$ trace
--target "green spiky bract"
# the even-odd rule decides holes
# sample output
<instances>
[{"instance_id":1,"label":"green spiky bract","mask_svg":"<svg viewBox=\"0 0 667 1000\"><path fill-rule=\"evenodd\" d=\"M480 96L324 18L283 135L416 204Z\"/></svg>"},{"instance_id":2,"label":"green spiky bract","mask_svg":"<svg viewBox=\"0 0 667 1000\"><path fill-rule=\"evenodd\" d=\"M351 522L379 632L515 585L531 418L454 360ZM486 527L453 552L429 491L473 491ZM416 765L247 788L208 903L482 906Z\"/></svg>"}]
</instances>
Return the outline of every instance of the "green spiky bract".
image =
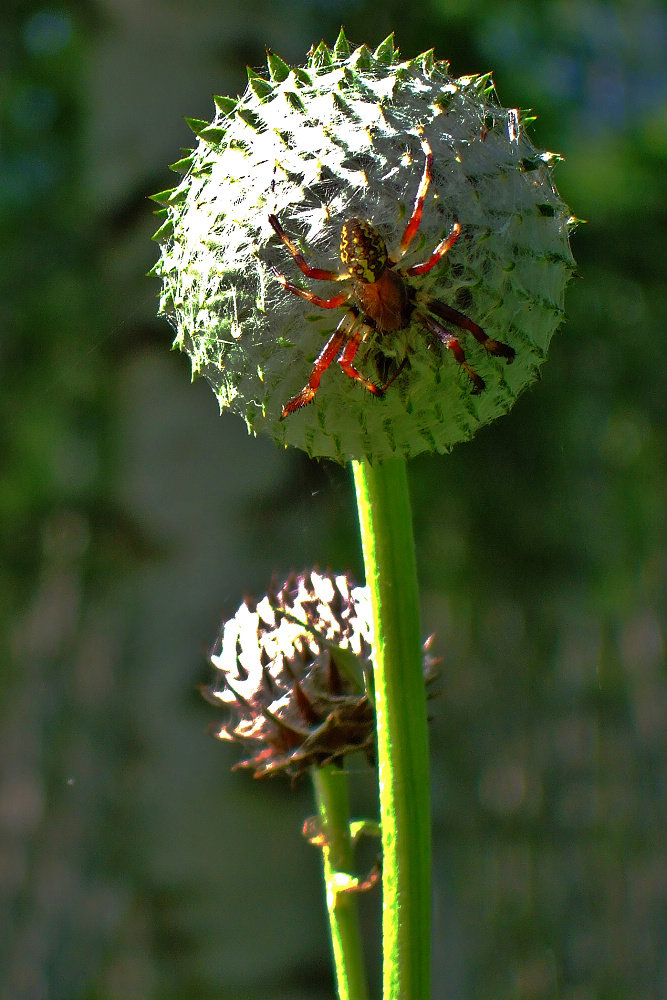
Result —
<instances>
[{"instance_id":1,"label":"green spiky bract","mask_svg":"<svg viewBox=\"0 0 667 1000\"><path fill-rule=\"evenodd\" d=\"M221 407L243 417L251 433L269 433L278 444L299 446L313 456L338 460L410 457L425 451L445 452L509 409L521 391L536 377L562 313L564 288L574 266L567 238L572 219L550 180L553 155L537 151L528 138L519 112L499 107L488 75L454 79L431 51L402 62L390 37L373 52L363 45L352 52L342 32L333 50L322 43L310 53L306 66L292 68L270 52L266 77L250 70L247 91L238 99L217 97L214 122L188 121L197 136L196 146L172 166L185 175L178 187L155 196L164 222L156 235L163 253L155 271L162 279L161 310L176 328L175 345L190 354L194 374L204 374L215 390ZM321 309L284 290L273 269L324 297L340 293L342 285L305 279L268 223L273 212L313 266L341 271L338 246L342 224L349 217L367 218L384 236L390 251L396 249L413 206L424 163L420 131L434 150L433 174L419 231L404 263L423 261L458 221L463 233L447 257L426 276L411 279L412 286L470 315L493 338L512 345L517 357L511 366L489 355L466 333L460 338L470 361L487 384L479 396L452 354L415 322L399 333L368 338L354 363L372 382L383 383L387 369L407 359L404 369L381 400L333 365L324 375L315 402L280 421L281 409L307 382L312 365L343 313Z\"/></svg>"}]
</instances>

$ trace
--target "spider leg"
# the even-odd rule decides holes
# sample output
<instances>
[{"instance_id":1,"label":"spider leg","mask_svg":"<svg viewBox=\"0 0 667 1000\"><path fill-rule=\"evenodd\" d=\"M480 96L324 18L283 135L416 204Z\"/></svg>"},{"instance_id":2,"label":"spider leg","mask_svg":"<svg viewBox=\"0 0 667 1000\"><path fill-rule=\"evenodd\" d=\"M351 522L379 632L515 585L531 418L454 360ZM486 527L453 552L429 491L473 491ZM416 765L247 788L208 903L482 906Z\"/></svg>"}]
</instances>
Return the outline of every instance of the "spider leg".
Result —
<instances>
[{"instance_id":1,"label":"spider leg","mask_svg":"<svg viewBox=\"0 0 667 1000\"><path fill-rule=\"evenodd\" d=\"M429 311L442 319L470 332L489 354L506 358L507 364L511 364L515 357L515 352L513 348L501 342L488 337L483 329L464 314L436 299L426 298L423 303Z\"/></svg>"},{"instance_id":2,"label":"spider leg","mask_svg":"<svg viewBox=\"0 0 667 1000\"><path fill-rule=\"evenodd\" d=\"M375 395L381 396L384 390L368 380L351 364L361 344L373 329L358 318L358 314L351 308L343 317L314 363L309 380L302 390L293 397L284 405L280 419L284 419L291 413L311 403L315 397L323 374L337 356L342 369L348 377L360 382L366 389Z\"/></svg>"},{"instance_id":3,"label":"spider leg","mask_svg":"<svg viewBox=\"0 0 667 1000\"><path fill-rule=\"evenodd\" d=\"M400 242L397 260L401 259L407 251L414 238L421 222L424 202L430 184L433 160L433 153L427 140L420 129L420 141L426 158L422 178L416 195L412 213L409 219Z\"/></svg>"},{"instance_id":4,"label":"spider leg","mask_svg":"<svg viewBox=\"0 0 667 1000\"><path fill-rule=\"evenodd\" d=\"M312 267L307 262L301 253L285 232L276 215L270 214L268 217L270 225L282 241L291 255L297 265L305 276L311 278L321 280L341 281L347 279L349 276L347 272L339 272Z\"/></svg>"},{"instance_id":5,"label":"spider leg","mask_svg":"<svg viewBox=\"0 0 667 1000\"><path fill-rule=\"evenodd\" d=\"M356 318L353 313L347 312L327 342L314 363L309 380L302 390L289 400L283 407L280 420L284 419L291 413L298 409L307 405L313 401L318 390L322 375L331 364L345 344L348 338L351 326ZM349 321L352 316L352 323Z\"/></svg>"},{"instance_id":6,"label":"spider leg","mask_svg":"<svg viewBox=\"0 0 667 1000\"><path fill-rule=\"evenodd\" d=\"M361 374L352 364L361 344L371 332L373 328L363 321L359 321L357 315L351 324L347 340L338 360L341 367L347 376L361 383L368 391L377 396L383 396L386 386L380 388ZM347 316L354 315L351 311Z\"/></svg>"},{"instance_id":7,"label":"spider leg","mask_svg":"<svg viewBox=\"0 0 667 1000\"><path fill-rule=\"evenodd\" d=\"M383 395L403 371L408 363L408 358L406 356L397 368L393 375L380 387L380 395Z\"/></svg>"},{"instance_id":8,"label":"spider leg","mask_svg":"<svg viewBox=\"0 0 667 1000\"><path fill-rule=\"evenodd\" d=\"M286 290L319 307L327 309L332 309L343 305L349 298L349 293L342 293L336 296L326 299L299 287L291 282L280 272L272 268L275 276Z\"/></svg>"},{"instance_id":9,"label":"spider leg","mask_svg":"<svg viewBox=\"0 0 667 1000\"><path fill-rule=\"evenodd\" d=\"M426 274L436 266L444 255L447 254L459 237L461 230L460 224L456 221L449 235L439 243L425 262L413 265L400 272L408 276L413 276Z\"/></svg>"},{"instance_id":10,"label":"spider leg","mask_svg":"<svg viewBox=\"0 0 667 1000\"><path fill-rule=\"evenodd\" d=\"M485 390L485 383L467 360L458 340L454 334L433 317L427 313L420 310L415 310L414 316L426 330L438 338L453 353L456 360L466 372L474 386L472 394L478 394Z\"/></svg>"}]
</instances>

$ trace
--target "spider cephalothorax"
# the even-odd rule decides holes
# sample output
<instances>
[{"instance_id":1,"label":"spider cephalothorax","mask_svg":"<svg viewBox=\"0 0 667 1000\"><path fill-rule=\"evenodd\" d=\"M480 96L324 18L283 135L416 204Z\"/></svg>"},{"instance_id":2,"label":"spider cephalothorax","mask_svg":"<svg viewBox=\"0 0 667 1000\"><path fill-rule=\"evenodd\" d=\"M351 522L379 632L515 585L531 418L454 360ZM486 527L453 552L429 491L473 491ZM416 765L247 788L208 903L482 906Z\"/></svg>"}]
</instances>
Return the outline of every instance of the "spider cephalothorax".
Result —
<instances>
[{"instance_id":1,"label":"spider cephalothorax","mask_svg":"<svg viewBox=\"0 0 667 1000\"><path fill-rule=\"evenodd\" d=\"M484 381L467 360L456 335L442 324L442 320L471 333L489 354L504 357L509 365L515 357L514 348L488 337L482 328L456 309L415 289L407 279L426 274L434 268L453 246L462 231L457 221L448 236L440 242L425 261L402 269L396 266L408 250L420 226L425 197L430 184L433 156L428 140L421 135L421 142L425 155L424 171L412 211L395 256L390 256L380 232L366 219L350 218L343 225L340 244L340 259L347 270L340 272L311 267L285 232L276 215L269 215L269 222L304 275L317 280L347 281L350 287L339 295L324 299L292 283L282 274L276 271L276 276L286 290L322 308L329 309L347 306L346 312L314 363L309 380L302 390L283 406L282 418L313 401L318 390L322 375L336 357L346 375L359 382L374 395L381 397L403 368L405 361L386 383L379 387L360 373L352 364L362 342L375 330L380 336L405 329L415 320L450 349L473 383L473 393L481 393L485 387Z\"/></svg>"}]
</instances>

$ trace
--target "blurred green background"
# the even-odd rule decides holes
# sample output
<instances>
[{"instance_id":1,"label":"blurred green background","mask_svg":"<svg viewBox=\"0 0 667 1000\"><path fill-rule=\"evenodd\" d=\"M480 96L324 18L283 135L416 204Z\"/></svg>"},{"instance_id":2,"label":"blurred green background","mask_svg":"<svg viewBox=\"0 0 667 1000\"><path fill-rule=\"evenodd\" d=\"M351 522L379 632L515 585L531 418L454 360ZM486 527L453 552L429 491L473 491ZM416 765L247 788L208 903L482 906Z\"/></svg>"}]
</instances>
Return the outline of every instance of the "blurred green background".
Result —
<instances>
[{"instance_id":1,"label":"blurred green background","mask_svg":"<svg viewBox=\"0 0 667 1000\"><path fill-rule=\"evenodd\" d=\"M411 463L425 635L434 631L443 661L439 697L432 704L434 835L434 1000L667 998L667 688L664 667L665 547L665 266L667 143L667 11L657 0L475 3L470 0L428 0L422 5L325 0L246 3L108 0L47 5L9 0L0 16L0 623L0 997L4 1000L322 1000L333 996L317 852L299 837L301 821L313 808L308 784L260 783L229 769L239 754L205 734L216 713L197 694L218 625L248 591L261 595L273 574L315 564L362 574L349 472L247 437L240 420L221 417L204 381L190 385L188 359L170 352L170 330L155 318L157 282L144 277L157 256L148 194L174 183L166 167L193 138L182 117L211 118L213 94L244 90L246 65L262 65L265 44L295 63L321 38L333 44L342 21L351 40L376 45L393 29L405 57L433 46L458 75L492 69L502 103L536 110L535 142L565 155L555 180L575 214L588 220L572 241L581 272L568 289L567 322L556 338L542 379L506 417L451 454ZM361 901L376 978L379 897ZM373 776L359 762L354 787L359 810L374 810Z\"/></svg>"}]
</instances>

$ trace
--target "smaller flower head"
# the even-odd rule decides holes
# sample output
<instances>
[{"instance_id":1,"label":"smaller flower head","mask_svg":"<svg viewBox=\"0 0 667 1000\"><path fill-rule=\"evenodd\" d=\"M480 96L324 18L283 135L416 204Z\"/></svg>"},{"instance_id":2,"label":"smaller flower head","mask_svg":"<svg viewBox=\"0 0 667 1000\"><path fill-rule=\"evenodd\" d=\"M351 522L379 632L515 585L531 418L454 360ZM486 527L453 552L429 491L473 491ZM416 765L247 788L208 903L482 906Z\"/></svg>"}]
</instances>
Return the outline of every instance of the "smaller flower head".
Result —
<instances>
[{"instance_id":1,"label":"smaller flower head","mask_svg":"<svg viewBox=\"0 0 667 1000\"><path fill-rule=\"evenodd\" d=\"M256 777L284 772L296 778L310 767L341 762L346 755L362 749L372 760L375 736L373 706L367 690L367 679L370 675L371 619L367 588L355 588L345 576L313 572L290 576L280 590L270 592L259 602L247 598L233 617L225 623L211 662L217 672L217 681L203 692L213 704L225 706L230 711L230 720L216 732L217 738L241 742L251 749L249 757L235 766L253 768Z\"/></svg>"}]
</instances>

